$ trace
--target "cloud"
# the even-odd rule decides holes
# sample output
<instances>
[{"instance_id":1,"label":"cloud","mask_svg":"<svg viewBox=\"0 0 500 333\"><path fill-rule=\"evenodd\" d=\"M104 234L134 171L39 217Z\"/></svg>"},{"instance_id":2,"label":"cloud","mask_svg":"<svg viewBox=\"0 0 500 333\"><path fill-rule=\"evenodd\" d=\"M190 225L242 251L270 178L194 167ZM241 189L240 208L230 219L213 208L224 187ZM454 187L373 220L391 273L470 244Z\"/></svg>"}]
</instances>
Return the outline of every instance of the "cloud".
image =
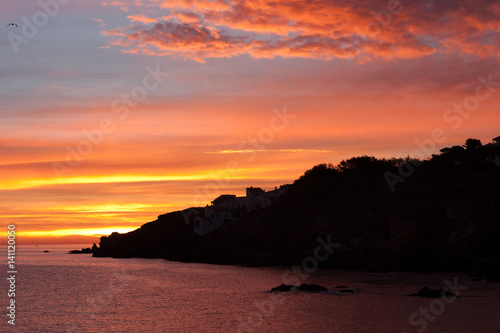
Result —
<instances>
[{"instance_id":1,"label":"cloud","mask_svg":"<svg viewBox=\"0 0 500 333\"><path fill-rule=\"evenodd\" d=\"M128 4L124 2L116 1L112 1L110 2L103 2L102 1L101 6L108 7L108 6L119 7L121 11L127 12L129 11ZM136 2L136 6L138 3L140 6L140 2Z\"/></svg>"},{"instance_id":2,"label":"cloud","mask_svg":"<svg viewBox=\"0 0 500 333\"><path fill-rule=\"evenodd\" d=\"M214 152L206 152L206 154L238 154L259 153L263 152L266 153L272 152L273 153L303 153L307 152L324 153L332 153L332 150L316 149L310 149L296 148L294 149L251 149L237 150L231 149L221 150Z\"/></svg>"},{"instance_id":3,"label":"cloud","mask_svg":"<svg viewBox=\"0 0 500 333\"><path fill-rule=\"evenodd\" d=\"M94 18L94 21L99 23L101 28L103 28L107 25L106 24L102 19Z\"/></svg>"},{"instance_id":4,"label":"cloud","mask_svg":"<svg viewBox=\"0 0 500 333\"><path fill-rule=\"evenodd\" d=\"M497 19L500 9L500 5L495 0L482 0L473 4L466 0L452 1L423 1L405 2L381 0L371 1L366 0L354 1L327 0L309 1L260 0L256 1L228 0L182 0L166 1L150 0L135 8L138 12L155 8L165 14L157 18L150 18L141 14L128 16L130 21L143 24L119 28L105 32L111 38L110 45L125 46L122 52L185 58L203 62L207 59L245 55L255 58L307 58L329 60L335 58L351 59L355 58L360 62L371 62L377 60L410 59L438 53L446 55L460 54L465 56L486 57L498 57L500 54L496 46L500 40L500 23Z\"/></svg>"},{"instance_id":5,"label":"cloud","mask_svg":"<svg viewBox=\"0 0 500 333\"><path fill-rule=\"evenodd\" d=\"M145 15L129 15L131 16L126 16L133 22L138 22L146 24L152 23L156 23L157 21L157 19L144 16Z\"/></svg>"},{"instance_id":6,"label":"cloud","mask_svg":"<svg viewBox=\"0 0 500 333\"><path fill-rule=\"evenodd\" d=\"M162 22L150 27L135 26L125 30L115 29L104 33L116 37L111 43L114 45L131 46L124 52L163 56L167 55L176 57L189 58L202 62L209 58L222 58L240 55L249 55L255 58L273 58L279 55L285 58L301 57L318 59L347 58L352 58L359 52L354 48L346 45L346 38L337 39L322 35L299 36L287 39L273 38L266 40L256 38L249 36L237 36L225 33L214 27L201 25L196 23L188 23Z\"/></svg>"}]
</instances>

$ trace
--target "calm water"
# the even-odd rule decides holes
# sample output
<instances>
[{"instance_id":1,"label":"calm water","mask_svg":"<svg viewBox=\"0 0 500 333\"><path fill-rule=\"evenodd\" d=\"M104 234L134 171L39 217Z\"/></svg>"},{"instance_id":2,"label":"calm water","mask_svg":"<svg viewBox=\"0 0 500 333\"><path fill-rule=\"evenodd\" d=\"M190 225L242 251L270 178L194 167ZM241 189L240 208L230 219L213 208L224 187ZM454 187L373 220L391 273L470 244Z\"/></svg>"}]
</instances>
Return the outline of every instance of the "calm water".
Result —
<instances>
[{"instance_id":1,"label":"calm water","mask_svg":"<svg viewBox=\"0 0 500 333\"><path fill-rule=\"evenodd\" d=\"M261 332L419 332L500 332L500 284L472 281L468 276L449 274L383 274L352 272L316 271L302 282L321 284L331 289L342 284L356 289L356 293L340 295L335 292L315 293L294 292L276 295L266 291L282 283L282 277L287 268L250 268L179 263L162 260L93 258L89 254L69 255L67 250L82 246L26 246L17 250L18 274L16 300L17 308L15 329L7 325L6 310L0 328L3 332ZM453 281L457 276L459 285L467 286L460 297L448 304L440 301L405 296L426 285L440 289L446 279ZM6 279L1 279L2 308L8 305ZM410 315L429 307L428 319L418 313L410 326Z\"/></svg>"}]
</instances>

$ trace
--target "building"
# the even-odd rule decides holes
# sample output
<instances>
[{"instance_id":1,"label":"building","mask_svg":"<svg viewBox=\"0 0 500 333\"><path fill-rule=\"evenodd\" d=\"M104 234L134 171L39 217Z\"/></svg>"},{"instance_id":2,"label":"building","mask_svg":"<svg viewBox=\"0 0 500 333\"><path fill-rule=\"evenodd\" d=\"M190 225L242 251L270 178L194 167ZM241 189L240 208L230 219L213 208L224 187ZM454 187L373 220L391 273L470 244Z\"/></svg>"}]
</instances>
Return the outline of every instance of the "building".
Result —
<instances>
[{"instance_id":1,"label":"building","mask_svg":"<svg viewBox=\"0 0 500 333\"><path fill-rule=\"evenodd\" d=\"M247 212L251 212L255 210L263 208L262 205L263 198L261 197L264 195L265 191L260 188L255 188L251 187L246 189L246 201L244 198L244 206Z\"/></svg>"},{"instance_id":2,"label":"building","mask_svg":"<svg viewBox=\"0 0 500 333\"><path fill-rule=\"evenodd\" d=\"M220 228L224 223L228 223L233 221L235 217L235 213L226 208L222 207L208 206L208 204L205 208L204 213L199 215L194 218L194 231L201 236L203 236Z\"/></svg>"},{"instance_id":3,"label":"building","mask_svg":"<svg viewBox=\"0 0 500 333\"><path fill-rule=\"evenodd\" d=\"M226 194L220 196L214 200L212 201L212 205L216 207L225 208L231 210L233 210L237 208L237 204L236 197L235 195L230 195Z\"/></svg>"},{"instance_id":4,"label":"building","mask_svg":"<svg viewBox=\"0 0 500 333\"><path fill-rule=\"evenodd\" d=\"M500 168L500 135L499 137L493 138L492 141L492 145L494 149L494 155L493 159L492 159L497 168Z\"/></svg>"},{"instance_id":5,"label":"building","mask_svg":"<svg viewBox=\"0 0 500 333\"><path fill-rule=\"evenodd\" d=\"M288 185L283 185L278 188L276 186L275 190L267 192L260 188L251 187L246 189L246 196L240 197L228 194L221 195L212 201L210 207L208 204L202 213L195 216L193 223L195 232L200 235L203 236L220 228L225 223L231 223L239 215L268 207L279 196L290 186Z\"/></svg>"},{"instance_id":6,"label":"building","mask_svg":"<svg viewBox=\"0 0 500 333\"><path fill-rule=\"evenodd\" d=\"M288 189L289 185L283 185L279 187L280 188L275 187L275 190L269 191L264 193L261 197L261 204L262 208L266 208L267 207L277 198L285 191Z\"/></svg>"}]
</instances>

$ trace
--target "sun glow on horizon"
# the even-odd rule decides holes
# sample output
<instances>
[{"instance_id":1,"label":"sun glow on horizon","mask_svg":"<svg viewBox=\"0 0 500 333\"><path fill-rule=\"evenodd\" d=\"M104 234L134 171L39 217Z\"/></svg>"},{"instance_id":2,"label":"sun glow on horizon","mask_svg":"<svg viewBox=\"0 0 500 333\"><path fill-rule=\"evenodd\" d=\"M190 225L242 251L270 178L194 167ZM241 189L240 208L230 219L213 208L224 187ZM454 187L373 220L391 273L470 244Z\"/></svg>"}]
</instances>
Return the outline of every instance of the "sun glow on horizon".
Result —
<instances>
[{"instance_id":1,"label":"sun glow on horizon","mask_svg":"<svg viewBox=\"0 0 500 333\"><path fill-rule=\"evenodd\" d=\"M115 227L80 229L64 229L45 231L20 231L16 233L20 237L53 237L76 236L107 236L114 232L123 233L127 233L131 231L135 230L141 226L132 227L128 226L118 226L120 227Z\"/></svg>"}]
</instances>

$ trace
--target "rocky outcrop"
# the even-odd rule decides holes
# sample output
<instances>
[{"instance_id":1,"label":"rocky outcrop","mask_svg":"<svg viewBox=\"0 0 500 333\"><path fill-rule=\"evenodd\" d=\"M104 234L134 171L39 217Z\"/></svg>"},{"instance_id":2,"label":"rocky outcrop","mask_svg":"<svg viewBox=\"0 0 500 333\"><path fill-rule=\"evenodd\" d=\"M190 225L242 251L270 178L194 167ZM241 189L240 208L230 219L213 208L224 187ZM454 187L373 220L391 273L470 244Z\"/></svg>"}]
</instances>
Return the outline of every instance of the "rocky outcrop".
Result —
<instances>
[{"instance_id":1,"label":"rocky outcrop","mask_svg":"<svg viewBox=\"0 0 500 333\"><path fill-rule=\"evenodd\" d=\"M294 290L298 289L297 288L296 286L290 285L280 284L282 285L272 288L270 292L274 293L277 292L286 292Z\"/></svg>"},{"instance_id":2,"label":"rocky outcrop","mask_svg":"<svg viewBox=\"0 0 500 333\"><path fill-rule=\"evenodd\" d=\"M302 284L299 286L281 284L280 286L273 288L269 291L274 293L278 292L299 291L316 292L327 291L329 290L325 287L317 284Z\"/></svg>"},{"instance_id":3,"label":"rocky outcrop","mask_svg":"<svg viewBox=\"0 0 500 333\"><path fill-rule=\"evenodd\" d=\"M80 250L71 250L70 249L69 254L79 254L90 253L94 253L97 249L97 248L96 244L93 244L92 248L83 248Z\"/></svg>"},{"instance_id":4,"label":"rocky outcrop","mask_svg":"<svg viewBox=\"0 0 500 333\"><path fill-rule=\"evenodd\" d=\"M117 257L163 258L176 261L249 266L286 266L299 265L306 260L319 268L359 269L372 272L453 270L470 272L478 270L483 278L492 281L500 281L499 269L484 270L500 262L500 244L497 240L500 233L500 193L497 188L500 183L500 171L493 168L473 167L469 164L457 165L448 154L422 163L407 181L398 183L394 193L383 176L386 171L397 175L399 169L392 161L363 157L351 159L337 167L321 165L309 170L267 208L238 216L234 222L224 224L220 229L203 237L194 233L189 211L166 214L134 231L124 234L114 233L101 239L99 247L92 252L95 257ZM415 223L414 232L394 232L392 217L399 221ZM316 251L319 237L324 240L331 236L331 242L342 245L331 251ZM470 214L462 214L457 209L451 218L446 215L450 203L465 203ZM314 262L308 259L323 258Z\"/></svg>"},{"instance_id":5,"label":"rocky outcrop","mask_svg":"<svg viewBox=\"0 0 500 333\"><path fill-rule=\"evenodd\" d=\"M143 225L140 228L125 234L113 233L109 236L100 238L100 246L94 250L93 257L133 258L131 257L148 258L162 258L180 261L192 261L188 259L197 256L198 246L198 242L201 237L194 232L192 225L188 225L185 220L182 212L175 212L167 214L160 215L157 220Z\"/></svg>"}]
</instances>

